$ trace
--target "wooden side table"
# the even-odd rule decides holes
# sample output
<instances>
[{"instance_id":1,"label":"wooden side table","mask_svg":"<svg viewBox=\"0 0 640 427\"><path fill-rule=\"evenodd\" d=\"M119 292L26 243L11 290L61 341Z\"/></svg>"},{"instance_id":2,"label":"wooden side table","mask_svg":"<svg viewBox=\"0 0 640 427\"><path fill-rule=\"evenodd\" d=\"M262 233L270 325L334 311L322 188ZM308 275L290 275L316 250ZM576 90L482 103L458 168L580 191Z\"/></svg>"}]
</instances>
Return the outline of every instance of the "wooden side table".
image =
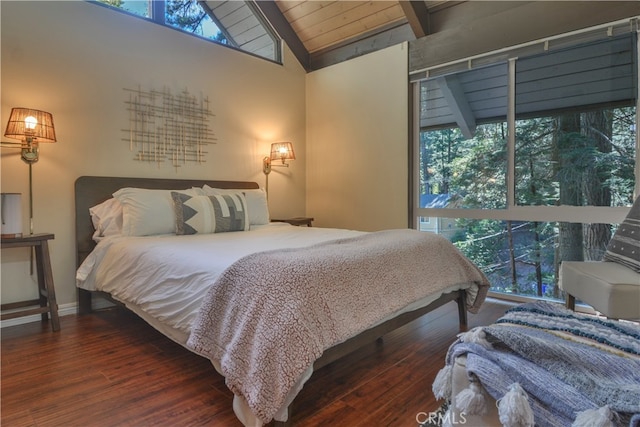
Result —
<instances>
[{"instance_id":1,"label":"wooden side table","mask_svg":"<svg viewBox=\"0 0 640 427\"><path fill-rule=\"evenodd\" d=\"M311 217L293 217L295 218L281 219L271 219L271 222L285 222L295 226L302 226L304 225L308 227L312 227L312 221L315 219Z\"/></svg>"},{"instance_id":2,"label":"wooden side table","mask_svg":"<svg viewBox=\"0 0 640 427\"><path fill-rule=\"evenodd\" d=\"M1 314L0 319L2 320L36 314L40 314L45 322L50 314L53 331L58 331L60 327L58 312L58 307L56 299L48 244L48 240L54 239L54 234L42 233L44 234L36 234L15 238L1 238L1 248L4 250L9 248L26 247L33 247L35 250L37 273L37 278L40 296L39 299L3 304L0 306L0 310L7 310L39 305L38 308L25 309L9 313Z\"/></svg>"}]
</instances>

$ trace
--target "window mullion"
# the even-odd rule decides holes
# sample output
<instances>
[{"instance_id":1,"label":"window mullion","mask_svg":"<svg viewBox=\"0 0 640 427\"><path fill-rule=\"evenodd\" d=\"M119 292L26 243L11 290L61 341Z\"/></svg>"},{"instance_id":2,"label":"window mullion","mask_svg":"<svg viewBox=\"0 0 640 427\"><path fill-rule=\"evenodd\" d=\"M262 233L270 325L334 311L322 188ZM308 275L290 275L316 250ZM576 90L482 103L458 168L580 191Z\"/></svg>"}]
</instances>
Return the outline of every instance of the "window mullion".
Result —
<instances>
[{"instance_id":1,"label":"window mullion","mask_svg":"<svg viewBox=\"0 0 640 427\"><path fill-rule=\"evenodd\" d=\"M165 16L166 4L165 0L149 0L151 13L151 19L158 24L165 25Z\"/></svg>"},{"instance_id":2,"label":"window mullion","mask_svg":"<svg viewBox=\"0 0 640 427\"><path fill-rule=\"evenodd\" d=\"M508 89L507 112L507 132L508 136L507 145L507 174L506 178L507 198L507 210L515 206L515 84L516 58L511 58L508 62L508 81L507 85Z\"/></svg>"},{"instance_id":3,"label":"window mullion","mask_svg":"<svg viewBox=\"0 0 640 427\"><path fill-rule=\"evenodd\" d=\"M410 82L412 95L411 99L412 117L411 135L412 159L412 192L411 203L412 221L411 228L419 228L419 215L416 211L422 207L419 205L420 199L420 123L421 115L420 104L421 100L420 95L420 82Z\"/></svg>"},{"instance_id":4,"label":"window mullion","mask_svg":"<svg viewBox=\"0 0 640 427\"><path fill-rule=\"evenodd\" d=\"M636 71L635 69L636 77L636 105L635 128L636 161L635 166L635 192L634 199L640 196L640 82L640 27L637 27L636 32Z\"/></svg>"}]
</instances>

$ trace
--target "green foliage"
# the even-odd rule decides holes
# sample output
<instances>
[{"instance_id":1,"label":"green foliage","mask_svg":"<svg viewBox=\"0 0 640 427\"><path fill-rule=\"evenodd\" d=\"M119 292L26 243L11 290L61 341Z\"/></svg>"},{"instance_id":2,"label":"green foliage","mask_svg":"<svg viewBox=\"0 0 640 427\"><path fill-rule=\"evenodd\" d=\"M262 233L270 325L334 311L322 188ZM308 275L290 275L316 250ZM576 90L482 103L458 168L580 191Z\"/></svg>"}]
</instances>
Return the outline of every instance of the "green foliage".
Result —
<instances>
[{"instance_id":1,"label":"green foliage","mask_svg":"<svg viewBox=\"0 0 640 427\"><path fill-rule=\"evenodd\" d=\"M562 203L616 206L632 204L635 181L635 107L616 108L563 115L517 120L515 128L515 200L518 205L555 205ZM496 220L459 218L451 240L462 252L486 273L496 291L551 297L560 297L555 285L555 271L563 253L562 246L566 240L558 237L564 229L554 222L509 222ZM450 194L451 208L502 209L506 207L507 175L507 145L506 122L479 125L472 139L465 139L458 128L432 130L421 133L420 156L421 194ZM579 237L581 247L592 244L599 246L607 243ZM585 226L583 234L591 229Z\"/></svg>"},{"instance_id":2,"label":"green foliage","mask_svg":"<svg viewBox=\"0 0 640 427\"><path fill-rule=\"evenodd\" d=\"M210 21L210 17L197 0L167 0L166 4L165 19L168 24L197 35L206 36L207 32L204 28L204 24L208 21ZM222 32L218 31L210 37L208 37L220 43L226 43L227 41Z\"/></svg>"},{"instance_id":3,"label":"green foliage","mask_svg":"<svg viewBox=\"0 0 640 427\"><path fill-rule=\"evenodd\" d=\"M123 3L123 0L100 0L101 3L104 3L113 7L121 8Z\"/></svg>"},{"instance_id":4,"label":"green foliage","mask_svg":"<svg viewBox=\"0 0 640 427\"><path fill-rule=\"evenodd\" d=\"M199 28L201 28L203 19L208 15L205 12L196 0L168 0L166 3L166 22L177 27L187 30L190 32L197 32Z\"/></svg>"},{"instance_id":5,"label":"green foliage","mask_svg":"<svg viewBox=\"0 0 640 427\"><path fill-rule=\"evenodd\" d=\"M506 207L506 141L503 134L503 123L484 125L479 128L473 139L467 140L464 149L464 156L453 159L451 163L453 172L450 186L455 189L455 193L464 196L464 206L470 208L499 209Z\"/></svg>"},{"instance_id":6,"label":"green foliage","mask_svg":"<svg viewBox=\"0 0 640 427\"><path fill-rule=\"evenodd\" d=\"M596 185L611 192L610 207L631 204L635 180L633 171L635 166L635 135L632 127L635 119L635 108L625 107L602 111L611 115L611 129L587 129L586 113L578 114L582 123L580 128L572 132L563 132L558 129L558 117L548 117L516 121L516 201L522 205L558 205L563 183L574 183L585 190ZM603 147L594 140L594 134L608 141L608 147ZM580 197L573 203L577 205L588 204L584 197Z\"/></svg>"},{"instance_id":7,"label":"green foliage","mask_svg":"<svg viewBox=\"0 0 640 427\"><path fill-rule=\"evenodd\" d=\"M497 221L484 219L480 220L476 220L461 218L456 222L460 232L458 239L453 242L465 255L477 265L482 267L483 271L488 275L500 268L500 263L496 263L496 249L504 244L505 234L504 226L501 221Z\"/></svg>"},{"instance_id":8,"label":"green foliage","mask_svg":"<svg viewBox=\"0 0 640 427\"><path fill-rule=\"evenodd\" d=\"M456 128L421 133L421 194L454 194L463 199L463 206L467 208L484 208L497 209L506 207L506 142L503 123L480 125L473 139L465 139L460 131Z\"/></svg>"}]
</instances>

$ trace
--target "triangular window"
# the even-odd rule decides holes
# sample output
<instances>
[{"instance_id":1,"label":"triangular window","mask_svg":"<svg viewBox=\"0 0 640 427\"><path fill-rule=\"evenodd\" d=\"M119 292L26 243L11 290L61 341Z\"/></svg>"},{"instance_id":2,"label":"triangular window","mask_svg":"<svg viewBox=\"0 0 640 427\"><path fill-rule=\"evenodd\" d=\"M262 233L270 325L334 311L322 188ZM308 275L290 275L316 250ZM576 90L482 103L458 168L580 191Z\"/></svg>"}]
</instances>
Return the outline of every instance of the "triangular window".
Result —
<instances>
[{"instance_id":1,"label":"triangular window","mask_svg":"<svg viewBox=\"0 0 640 427\"><path fill-rule=\"evenodd\" d=\"M97 3L109 6L134 15L151 20L156 23L167 26L276 62L281 62L281 41L252 1L225 0L219 1L171 0L100 0Z\"/></svg>"}]
</instances>

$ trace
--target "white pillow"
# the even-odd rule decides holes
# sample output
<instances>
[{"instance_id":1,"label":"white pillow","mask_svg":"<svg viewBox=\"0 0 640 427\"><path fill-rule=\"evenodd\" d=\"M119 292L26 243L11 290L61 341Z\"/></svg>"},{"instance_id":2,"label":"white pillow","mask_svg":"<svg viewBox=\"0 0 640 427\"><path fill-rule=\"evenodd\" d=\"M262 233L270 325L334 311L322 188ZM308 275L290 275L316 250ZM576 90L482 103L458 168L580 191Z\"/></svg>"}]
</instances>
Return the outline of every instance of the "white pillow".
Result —
<instances>
[{"instance_id":1,"label":"white pillow","mask_svg":"<svg viewBox=\"0 0 640 427\"><path fill-rule=\"evenodd\" d=\"M176 219L174 209L174 204L170 193L173 191L193 196L198 195L200 190L187 189L183 190L160 190L133 188L127 187L117 191L112 195L122 204L123 210L123 219L122 234L129 236L141 236L165 234L171 234L175 232Z\"/></svg>"},{"instance_id":2,"label":"white pillow","mask_svg":"<svg viewBox=\"0 0 640 427\"><path fill-rule=\"evenodd\" d=\"M249 221L250 225L262 225L270 223L270 217L267 198L264 189L227 189L213 188L205 184L202 189L206 195L219 195L239 193L244 194L247 202L247 209L249 217Z\"/></svg>"},{"instance_id":3,"label":"white pillow","mask_svg":"<svg viewBox=\"0 0 640 427\"><path fill-rule=\"evenodd\" d=\"M95 231L92 237L94 241L98 242L104 237L122 234L123 220L123 209L121 204L116 198L111 198L89 209L90 214Z\"/></svg>"}]
</instances>

